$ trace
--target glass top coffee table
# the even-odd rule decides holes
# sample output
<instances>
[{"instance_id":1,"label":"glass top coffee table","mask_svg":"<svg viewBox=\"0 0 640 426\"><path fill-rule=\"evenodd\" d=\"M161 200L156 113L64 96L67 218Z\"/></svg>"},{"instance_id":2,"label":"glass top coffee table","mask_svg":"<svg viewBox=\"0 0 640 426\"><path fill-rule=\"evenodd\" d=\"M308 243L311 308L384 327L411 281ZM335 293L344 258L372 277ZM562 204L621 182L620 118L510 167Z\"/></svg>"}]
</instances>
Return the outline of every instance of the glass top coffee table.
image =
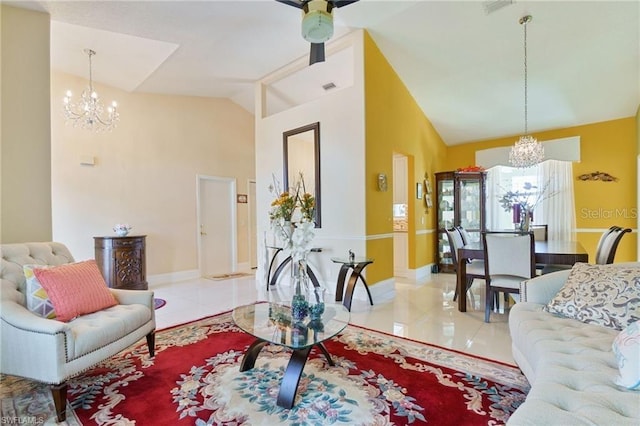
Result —
<instances>
[{"instance_id":1,"label":"glass top coffee table","mask_svg":"<svg viewBox=\"0 0 640 426\"><path fill-rule=\"evenodd\" d=\"M240 373L253 368L258 355L263 347L268 343L288 347L293 351L282 380L277 400L277 405L289 409L293 407L299 381L307 359L313 347L317 346L324 355L330 366L334 365L330 355L323 343L338 334L348 325L350 317L349 311L341 304L325 304L325 310L320 320L312 320L308 318L300 322L294 322L291 318L291 310L289 306L267 302L258 303L236 307L233 311L232 316L235 323L240 329L257 338L246 351L240 367Z\"/></svg>"}]
</instances>

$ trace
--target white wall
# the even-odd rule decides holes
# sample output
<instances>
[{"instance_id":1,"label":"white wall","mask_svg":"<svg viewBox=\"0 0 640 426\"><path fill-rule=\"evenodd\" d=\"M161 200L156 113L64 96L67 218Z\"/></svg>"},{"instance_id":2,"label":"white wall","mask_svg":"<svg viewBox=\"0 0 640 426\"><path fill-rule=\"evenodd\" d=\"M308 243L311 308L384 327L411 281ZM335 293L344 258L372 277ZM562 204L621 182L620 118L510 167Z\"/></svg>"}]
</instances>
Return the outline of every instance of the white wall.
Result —
<instances>
[{"instance_id":1,"label":"white wall","mask_svg":"<svg viewBox=\"0 0 640 426\"><path fill-rule=\"evenodd\" d=\"M322 228L316 230L314 245L323 249L321 254L312 253L310 260L313 268L320 273L319 279L333 291L340 265L331 262L330 257L345 257L350 248L358 254L364 254L366 245L364 197L365 177L364 167L365 149L364 106L363 31L358 31L339 41L354 46L354 83L351 87L329 92L322 98L263 119L260 107L263 103L260 97L256 102L256 164L259 268L265 266L264 232L267 232L269 244L273 242L272 233L269 227L268 213L273 196L268 189L274 174L281 182L283 171L283 155L282 136L283 132L315 122L320 122L321 204ZM259 87L256 92L262 94Z\"/></svg>"},{"instance_id":2,"label":"white wall","mask_svg":"<svg viewBox=\"0 0 640 426\"><path fill-rule=\"evenodd\" d=\"M127 222L133 226L132 234L147 234L147 275L153 275L196 270L198 265L197 246L196 178L197 174L236 178L237 192L247 194L247 181L254 178L254 117L230 100L222 99L129 93L94 83L95 89L104 101L118 101L121 121L111 133L96 133L65 125L62 115L62 98L68 88L78 95L87 84L86 79L55 72L51 77L53 239L66 243L77 260L94 257L94 236L113 235L112 226L116 223ZM246 230L239 230L238 257L240 263L248 262L248 247ZM248 204L238 204L238 224L247 227ZM82 156L95 157L95 166L80 165Z\"/></svg>"}]
</instances>

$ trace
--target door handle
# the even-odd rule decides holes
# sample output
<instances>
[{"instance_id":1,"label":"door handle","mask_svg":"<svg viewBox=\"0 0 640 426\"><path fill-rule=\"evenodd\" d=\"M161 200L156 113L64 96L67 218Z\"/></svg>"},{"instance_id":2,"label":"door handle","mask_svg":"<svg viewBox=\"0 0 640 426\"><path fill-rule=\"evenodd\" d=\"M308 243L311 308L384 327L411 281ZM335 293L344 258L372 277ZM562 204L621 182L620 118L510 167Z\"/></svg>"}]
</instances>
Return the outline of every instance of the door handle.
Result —
<instances>
[{"instance_id":1,"label":"door handle","mask_svg":"<svg viewBox=\"0 0 640 426\"><path fill-rule=\"evenodd\" d=\"M205 231L204 233L203 226L201 223L200 228L200 235L203 236L208 234Z\"/></svg>"}]
</instances>

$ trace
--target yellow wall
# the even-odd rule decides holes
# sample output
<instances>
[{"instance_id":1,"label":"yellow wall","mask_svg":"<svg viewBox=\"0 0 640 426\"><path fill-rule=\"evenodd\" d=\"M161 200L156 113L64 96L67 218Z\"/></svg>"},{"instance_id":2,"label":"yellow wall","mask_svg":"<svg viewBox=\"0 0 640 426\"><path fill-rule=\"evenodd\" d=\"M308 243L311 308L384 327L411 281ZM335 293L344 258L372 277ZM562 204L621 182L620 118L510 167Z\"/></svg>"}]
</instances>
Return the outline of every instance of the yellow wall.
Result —
<instances>
[{"instance_id":1,"label":"yellow wall","mask_svg":"<svg viewBox=\"0 0 640 426\"><path fill-rule=\"evenodd\" d=\"M393 153L399 153L408 157L409 176L413 176L409 183L408 194L409 218L408 228L409 250L408 269L417 269L433 262L435 242L435 215L432 208L427 214L420 200L415 197L415 184L423 181L426 172L433 183L434 172L440 169L445 160L446 148L442 140L393 69L384 57L369 35L365 32L365 116L366 152L365 156L366 190L366 236L389 235L393 233L392 209L393 190L382 192L378 190L377 177L379 173L387 174L390 189L393 184ZM367 277L371 284L393 277L393 238L369 239L367 243L367 256L375 259L375 263L368 267Z\"/></svg>"},{"instance_id":2,"label":"yellow wall","mask_svg":"<svg viewBox=\"0 0 640 426\"><path fill-rule=\"evenodd\" d=\"M635 120L636 124L636 144L637 148L636 153L637 160L636 165L636 173L640 172L639 171L640 165L640 104L636 112ZM640 198L640 177L637 176L636 193L636 207ZM636 260L640 261L640 239L637 239L636 250ZM636 224L637 229L640 229L640 216L636 220Z\"/></svg>"},{"instance_id":3,"label":"yellow wall","mask_svg":"<svg viewBox=\"0 0 640 426\"><path fill-rule=\"evenodd\" d=\"M637 170L636 159L638 152L637 129L637 117L620 119L543 132L533 134L542 142L549 140L580 135L581 161L573 164L574 176L597 171L608 173L618 178L618 182L584 181L576 180L574 184L578 241L588 250L591 262L595 260L595 249L602 230L614 225L635 229L637 225ZM509 137L449 147L446 168L452 170L475 163L475 151L495 147L513 145L518 135ZM624 235L616 255L616 262L637 260L637 233Z\"/></svg>"},{"instance_id":4,"label":"yellow wall","mask_svg":"<svg viewBox=\"0 0 640 426\"><path fill-rule=\"evenodd\" d=\"M636 117L636 135L637 149L636 153L640 155L640 106L639 104L636 114L635 119Z\"/></svg>"},{"instance_id":5,"label":"yellow wall","mask_svg":"<svg viewBox=\"0 0 640 426\"><path fill-rule=\"evenodd\" d=\"M0 239L2 243L37 241L49 241L52 237L51 194L50 119L49 46L49 15L42 13L0 5L1 63L1 163L1 186Z\"/></svg>"}]
</instances>

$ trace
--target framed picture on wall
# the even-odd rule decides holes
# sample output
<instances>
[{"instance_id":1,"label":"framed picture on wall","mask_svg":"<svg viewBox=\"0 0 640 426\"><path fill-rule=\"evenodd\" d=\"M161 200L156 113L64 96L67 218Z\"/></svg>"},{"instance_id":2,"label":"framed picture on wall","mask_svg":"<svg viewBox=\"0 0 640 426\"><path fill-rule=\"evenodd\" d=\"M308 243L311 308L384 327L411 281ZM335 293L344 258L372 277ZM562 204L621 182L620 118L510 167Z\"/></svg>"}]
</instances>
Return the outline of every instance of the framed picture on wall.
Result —
<instances>
[{"instance_id":1,"label":"framed picture on wall","mask_svg":"<svg viewBox=\"0 0 640 426\"><path fill-rule=\"evenodd\" d=\"M237 203L247 203L247 194L237 194Z\"/></svg>"}]
</instances>

